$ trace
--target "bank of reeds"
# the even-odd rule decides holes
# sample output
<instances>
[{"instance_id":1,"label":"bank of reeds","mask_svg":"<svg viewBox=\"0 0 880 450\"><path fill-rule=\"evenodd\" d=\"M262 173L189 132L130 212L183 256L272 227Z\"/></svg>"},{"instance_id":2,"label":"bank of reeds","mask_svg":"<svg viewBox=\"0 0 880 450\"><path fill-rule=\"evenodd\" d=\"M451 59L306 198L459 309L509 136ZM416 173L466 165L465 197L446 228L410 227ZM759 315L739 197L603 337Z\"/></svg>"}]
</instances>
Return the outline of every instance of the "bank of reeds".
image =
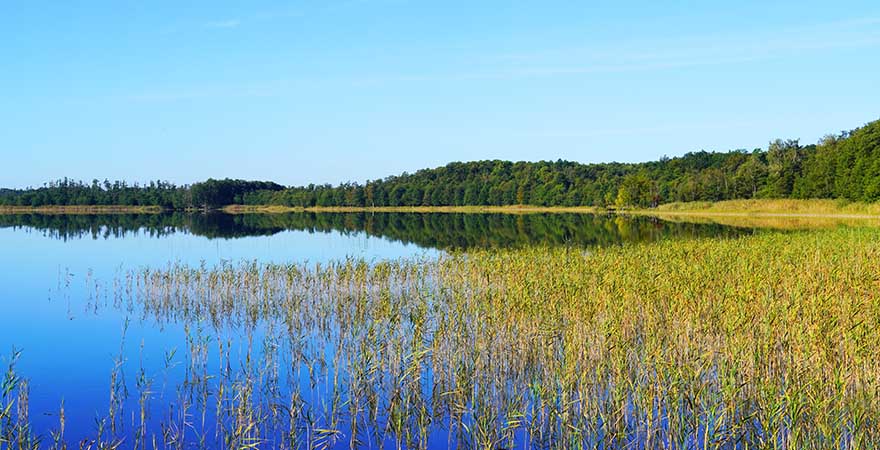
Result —
<instances>
[{"instance_id":1,"label":"bank of reeds","mask_svg":"<svg viewBox=\"0 0 880 450\"><path fill-rule=\"evenodd\" d=\"M783 215L811 217L866 217L877 218L880 214L880 203L872 203L854 202L843 199L742 199L711 202L679 202L663 204L652 210L659 213L686 212L712 214L761 215Z\"/></svg>"},{"instance_id":2,"label":"bank of reeds","mask_svg":"<svg viewBox=\"0 0 880 450\"><path fill-rule=\"evenodd\" d=\"M237 329L248 350L241 361L230 361L229 342L216 338L220 371L207 366L210 337L201 328L188 331L187 380L169 430L158 441L176 443L198 436L204 446L303 448L346 446L417 448L606 448L733 449L876 448L880 441L880 230L840 229L828 231L762 234L725 240L703 239L593 249L547 248L471 252L423 259L370 263L353 259L323 265L241 263L214 268L177 265L133 272L118 283L117 306L152 321L207 325L219 335ZM141 443L150 432L137 424Z\"/></svg>"}]
</instances>

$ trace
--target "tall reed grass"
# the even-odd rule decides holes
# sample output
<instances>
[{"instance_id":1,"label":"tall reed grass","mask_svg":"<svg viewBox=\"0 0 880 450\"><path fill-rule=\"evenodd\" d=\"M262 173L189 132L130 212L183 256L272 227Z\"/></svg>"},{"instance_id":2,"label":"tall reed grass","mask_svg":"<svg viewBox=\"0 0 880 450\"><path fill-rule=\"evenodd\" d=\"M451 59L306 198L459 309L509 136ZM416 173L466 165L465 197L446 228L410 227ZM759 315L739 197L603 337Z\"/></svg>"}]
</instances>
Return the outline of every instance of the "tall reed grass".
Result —
<instances>
[{"instance_id":1,"label":"tall reed grass","mask_svg":"<svg viewBox=\"0 0 880 450\"><path fill-rule=\"evenodd\" d=\"M143 320L187 324L187 379L161 433L136 420L127 426L144 449L149 443L160 448L267 448L393 447L400 448L497 448L842 449L877 448L880 440L880 229L839 229L812 232L766 233L737 238L672 241L592 249L540 247L501 251L479 250L424 259L371 262L353 259L318 265L244 263L213 268L178 265L129 273L115 283L114 305ZM229 356L232 343L218 337L235 329L248 350L239 361ZM0 415L5 445L30 430L16 431L14 419ZM119 438L126 423L110 419L113 430L106 442ZM219 369L207 365L209 352L220 360ZM137 384L147 391L154 387L141 375ZM139 404L149 403L150 394L141 394ZM4 405L16 401L4 394Z\"/></svg>"}]
</instances>

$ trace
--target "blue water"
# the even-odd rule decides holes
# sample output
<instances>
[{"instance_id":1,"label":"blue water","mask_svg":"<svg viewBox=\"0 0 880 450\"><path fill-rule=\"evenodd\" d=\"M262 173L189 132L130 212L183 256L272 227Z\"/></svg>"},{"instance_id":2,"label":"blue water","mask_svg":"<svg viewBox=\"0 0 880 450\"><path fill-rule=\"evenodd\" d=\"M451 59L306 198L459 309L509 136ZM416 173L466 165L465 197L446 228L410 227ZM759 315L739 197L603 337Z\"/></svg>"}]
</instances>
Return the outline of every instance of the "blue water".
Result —
<instances>
[{"instance_id":1,"label":"blue water","mask_svg":"<svg viewBox=\"0 0 880 450\"><path fill-rule=\"evenodd\" d=\"M0 354L5 367L14 347L22 352L15 371L28 379L30 386L30 417L33 428L38 432L58 428L57 414L63 402L66 418L66 436L71 443L95 434L95 418L108 414L110 377L120 350L127 313L114 308L108 300L113 279L131 269L167 266L171 261L196 265L204 263L210 267L227 261L256 260L267 262L307 261L318 262L354 256L371 260L433 254L437 251L360 234L317 233L286 231L269 236L257 236L229 239L215 239L183 233L153 237L145 233L130 233L123 237L69 239L61 240L27 228L2 228L0 232L0 281L3 291L0 301ZM165 375L165 352L177 348L182 354L186 347L183 326L177 323L160 327L152 321L132 318L125 333L124 372L127 384L134 385L142 354L147 373ZM181 364L167 373L169 386L181 379ZM178 354L177 363L184 359Z\"/></svg>"},{"instance_id":2,"label":"blue water","mask_svg":"<svg viewBox=\"0 0 880 450\"><path fill-rule=\"evenodd\" d=\"M175 217L165 224L147 216L143 226L129 216L121 228L118 217L66 218L52 217L4 218L12 223L0 228L0 313L0 363L7 365L14 349L22 351L14 371L29 381L29 417L33 432L47 440L50 432L59 428L59 411L63 405L66 420L65 439L68 443L97 438L100 418L108 416L111 400L111 374L118 373L118 386L128 390L120 421L126 431L113 433L124 438L123 448L132 446L131 429L138 411L138 375L142 369L151 382L149 402L151 434L175 421L168 405L179 405L178 387L191 376L187 340L203 339L209 349L206 363L214 374L221 365L218 344L229 342L232 365L246 361L249 350L256 355L272 334L262 329L251 330L251 339L235 329L214 330L208 324L162 322L114 304L121 286L113 284L140 268L162 268L174 263L209 267L242 261L322 263L352 257L373 261L438 255L444 248L465 245L505 245L537 243L544 245L590 245L677 237L738 234L746 231L714 226L670 224L644 219L600 218L589 216L478 217L480 216L393 216L374 223L373 218L336 216L332 219L291 217L279 224L277 217L234 219L229 218ZM297 380L307 400L319 410L330 395L326 372L315 385L302 367L290 367L288 344L278 341L281 377ZM441 425L431 429L432 439L443 449L449 441ZM188 439L208 430L194 424ZM332 348L316 349L332 361ZM348 448L349 440L343 437L335 447Z\"/></svg>"}]
</instances>

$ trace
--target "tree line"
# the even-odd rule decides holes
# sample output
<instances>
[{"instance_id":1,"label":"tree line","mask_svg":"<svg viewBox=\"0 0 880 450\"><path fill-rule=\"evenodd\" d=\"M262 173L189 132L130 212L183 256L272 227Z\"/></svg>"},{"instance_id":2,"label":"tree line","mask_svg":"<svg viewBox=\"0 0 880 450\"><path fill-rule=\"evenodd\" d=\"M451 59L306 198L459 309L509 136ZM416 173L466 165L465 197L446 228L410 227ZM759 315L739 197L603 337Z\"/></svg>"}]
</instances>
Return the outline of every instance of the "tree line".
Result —
<instances>
[{"instance_id":1,"label":"tree line","mask_svg":"<svg viewBox=\"0 0 880 450\"><path fill-rule=\"evenodd\" d=\"M774 140L766 150L715 152L700 151L650 162L629 164L617 163L587 164L565 161L518 162L500 161L455 162L445 166L358 184L312 185L269 192L257 191L244 194L244 203L254 205L268 204L305 207L324 206L455 206L478 205L597 206L630 206L649 207L668 202L711 201L757 198L839 198L855 201L880 201L880 120L858 129L824 137L818 144L802 146L798 140Z\"/></svg>"},{"instance_id":2,"label":"tree line","mask_svg":"<svg viewBox=\"0 0 880 450\"><path fill-rule=\"evenodd\" d=\"M135 184L130 185L123 181L112 182L93 180L90 184L65 178L48 183L38 188L18 189L0 189L0 206L102 206L118 205L129 206L157 206L170 210L182 210L196 208L210 209L232 204L240 204L244 202L244 194L257 191L272 192L284 189L282 185L272 182L228 179L218 180L211 179L189 185L178 186L164 181L154 181L143 185Z\"/></svg>"},{"instance_id":3,"label":"tree line","mask_svg":"<svg viewBox=\"0 0 880 450\"><path fill-rule=\"evenodd\" d=\"M286 187L270 182L235 180L209 180L184 187L161 182L129 186L122 182L84 183L64 180L34 189L0 190L0 205L156 205L171 209L198 207L213 208L231 204L321 207L521 205L552 206L628 206L649 207L668 202L709 201L757 198L832 198L871 202L880 200L880 120L854 130L827 136L816 144L802 146L798 140L775 140L765 149L714 152L700 151L652 162L584 164L567 161L514 162L497 160L451 163L445 166L365 182Z\"/></svg>"}]
</instances>

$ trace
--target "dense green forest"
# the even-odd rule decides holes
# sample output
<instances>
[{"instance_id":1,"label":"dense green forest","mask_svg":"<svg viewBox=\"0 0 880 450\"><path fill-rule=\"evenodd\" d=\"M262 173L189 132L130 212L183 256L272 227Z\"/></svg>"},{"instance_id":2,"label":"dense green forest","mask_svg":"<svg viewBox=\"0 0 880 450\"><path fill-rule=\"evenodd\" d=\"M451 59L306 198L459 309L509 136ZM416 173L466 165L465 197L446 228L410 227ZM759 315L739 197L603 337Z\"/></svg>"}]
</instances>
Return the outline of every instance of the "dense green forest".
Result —
<instances>
[{"instance_id":1,"label":"dense green forest","mask_svg":"<svg viewBox=\"0 0 880 450\"><path fill-rule=\"evenodd\" d=\"M363 183L345 183L338 185L314 185L286 188L276 183L238 180L210 180L185 187L157 181L142 186L94 180L91 184L61 180L36 189L0 190L0 205L36 206L51 205L157 205L170 209L197 207L217 207L232 204L297 206L452 206L475 205L600 206L631 206L648 207L675 201L712 201L755 198L833 198L871 202L880 200L880 121L875 121L855 130L825 137L818 144L802 146L797 140L774 140L766 150L715 152L701 151L645 163L617 163L583 164L566 161L517 162L499 161L454 162L445 166Z\"/></svg>"},{"instance_id":2,"label":"dense green forest","mask_svg":"<svg viewBox=\"0 0 880 450\"><path fill-rule=\"evenodd\" d=\"M160 180L143 185L134 184L130 185L121 181L114 182L93 180L90 184L66 179L49 183L40 188L19 190L7 189L0 190L0 205L9 206L84 205L160 206L167 209L180 210L188 208L214 208L232 204L244 203L244 194L254 192L272 192L284 189L281 185L271 182L236 180L210 180L180 187Z\"/></svg>"}]
</instances>

